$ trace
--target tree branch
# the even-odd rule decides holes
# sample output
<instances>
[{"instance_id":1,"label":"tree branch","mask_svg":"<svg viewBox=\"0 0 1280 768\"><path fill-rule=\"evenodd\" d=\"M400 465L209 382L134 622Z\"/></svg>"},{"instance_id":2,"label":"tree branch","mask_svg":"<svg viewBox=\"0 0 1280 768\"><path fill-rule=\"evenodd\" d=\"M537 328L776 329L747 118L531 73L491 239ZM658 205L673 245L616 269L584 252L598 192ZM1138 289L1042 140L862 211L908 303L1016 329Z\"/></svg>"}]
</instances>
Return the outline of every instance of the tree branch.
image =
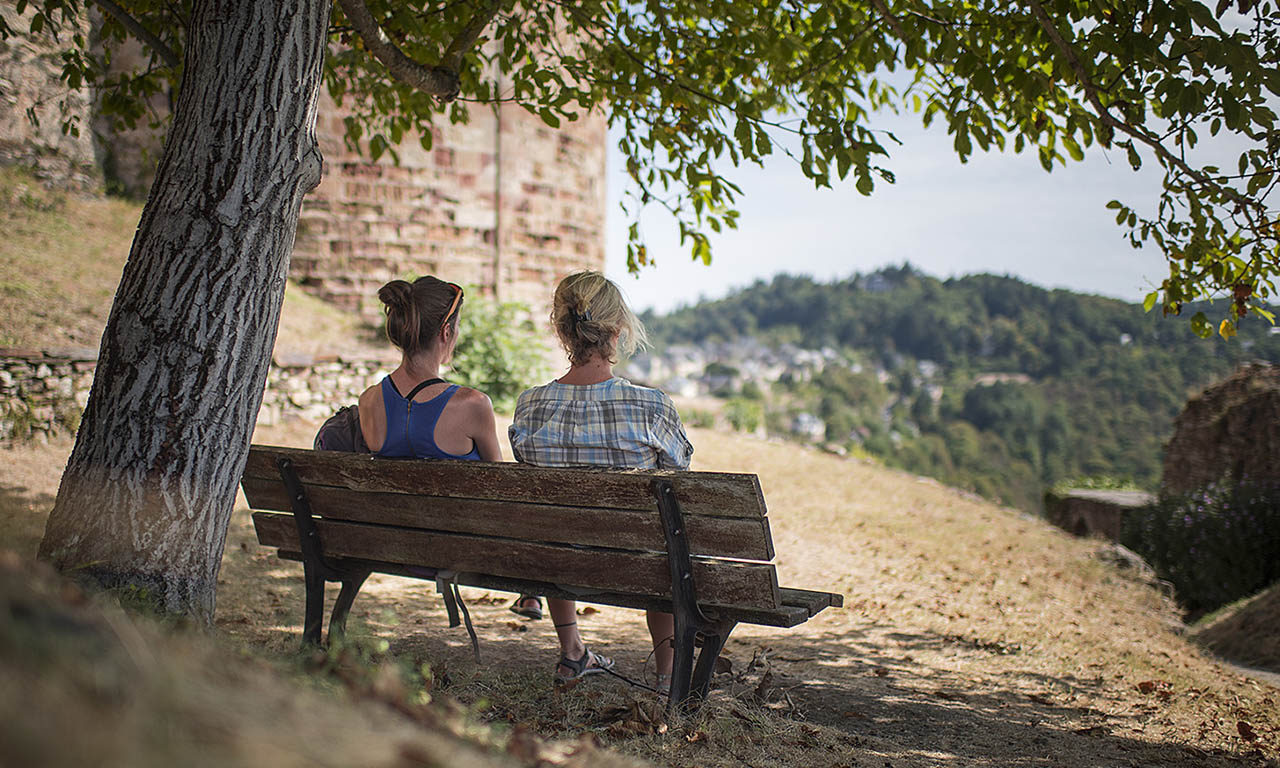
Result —
<instances>
[{"instance_id":1,"label":"tree branch","mask_svg":"<svg viewBox=\"0 0 1280 768\"><path fill-rule=\"evenodd\" d=\"M1038 0L1026 0L1041 27L1053 43L1066 58L1070 67L1081 83L1086 99L1098 114L1104 125L1124 133L1144 143L1168 163L1200 184L1212 184L1213 180L1186 163L1184 159L1164 146L1160 139L1143 130L1113 116L1107 106L1102 103L1097 86L1093 83L1075 51L1062 36ZM1229 187L1218 186L1223 196L1242 207L1257 206L1257 201L1244 197Z\"/></svg>"},{"instance_id":2,"label":"tree branch","mask_svg":"<svg viewBox=\"0 0 1280 768\"><path fill-rule=\"evenodd\" d=\"M393 78L447 102L457 97L460 87L458 72L463 55L475 44L484 28L493 18L499 7L498 2L486 2L448 48L440 64L431 67L418 63L407 55L389 39L367 8L363 0L338 0L339 5L369 51L387 70Z\"/></svg>"},{"instance_id":3,"label":"tree branch","mask_svg":"<svg viewBox=\"0 0 1280 768\"><path fill-rule=\"evenodd\" d=\"M111 0L94 0L102 9L112 16L136 37L148 46L171 67L176 68L181 65L181 60L175 51L156 35L148 30L136 19L120 6Z\"/></svg>"},{"instance_id":4,"label":"tree branch","mask_svg":"<svg viewBox=\"0 0 1280 768\"><path fill-rule=\"evenodd\" d=\"M474 17L449 46L442 57L441 66L456 72L460 69L463 55L474 47L484 29L495 17L501 5L498 0L489 0L479 7Z\"/></svg>"},{"instance_id":5,"label":"tree branch","mask_svg":"<svg viewBox=\"0 0 1280 768\"><path fill-rule=\"evenodd\" d=\"M907 38L906 32L898 19L891 12L884 0L872 0L871 5L884 16L886 20L894 31L904 43Z\"/></svg>"}]
</instances>

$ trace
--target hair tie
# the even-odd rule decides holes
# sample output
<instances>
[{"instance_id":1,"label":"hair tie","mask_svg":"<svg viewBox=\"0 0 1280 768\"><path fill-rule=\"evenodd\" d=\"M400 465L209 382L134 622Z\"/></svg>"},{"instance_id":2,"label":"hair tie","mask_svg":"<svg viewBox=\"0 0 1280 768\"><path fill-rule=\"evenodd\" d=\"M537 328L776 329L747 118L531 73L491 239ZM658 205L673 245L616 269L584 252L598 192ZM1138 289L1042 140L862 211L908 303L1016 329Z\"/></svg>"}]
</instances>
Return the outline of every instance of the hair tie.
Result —
<instances>
[{"instance_id":1,"label":"hair tie","mask_svg":"<svg viewBox=\"0 0 1280 768\"><path fill-rule=\"evenodd\" d=\"M572 313L576 322L591 322L591 316L589 310L578 311L573 309Z\"/></svg>"}]
</instances>

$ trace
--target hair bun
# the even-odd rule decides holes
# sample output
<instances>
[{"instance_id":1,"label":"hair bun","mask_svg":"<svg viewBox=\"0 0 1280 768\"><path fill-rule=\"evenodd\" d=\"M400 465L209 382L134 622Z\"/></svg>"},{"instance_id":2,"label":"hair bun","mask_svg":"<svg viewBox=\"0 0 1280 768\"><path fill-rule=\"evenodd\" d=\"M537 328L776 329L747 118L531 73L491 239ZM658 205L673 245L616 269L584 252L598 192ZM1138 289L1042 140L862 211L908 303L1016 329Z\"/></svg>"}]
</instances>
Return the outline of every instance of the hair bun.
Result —
<instances>
[{"instance_id":1,"label":"hair bun","mask_svg":"<svg viewBox=\"0 0 1280 768\"><path fill-rule=\"evenodd\" d=\"M412 300L412 285L405 280L394 280L379 288L378 297L388 308L404 309L410 307Z\"/></svg>"}]
</instances>

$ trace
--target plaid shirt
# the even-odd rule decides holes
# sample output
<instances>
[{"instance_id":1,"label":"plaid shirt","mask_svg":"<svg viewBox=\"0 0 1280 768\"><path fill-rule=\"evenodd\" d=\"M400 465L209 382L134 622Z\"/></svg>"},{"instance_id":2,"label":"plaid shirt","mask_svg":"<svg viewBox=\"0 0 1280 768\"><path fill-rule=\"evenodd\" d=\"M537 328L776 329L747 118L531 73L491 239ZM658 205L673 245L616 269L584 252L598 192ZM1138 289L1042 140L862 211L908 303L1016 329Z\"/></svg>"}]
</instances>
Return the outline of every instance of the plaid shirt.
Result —
<instances>
[{"instance_id":1,"label":"plaid shirt","mask_svg":"<svg viewBox=\"0 0 1280 768\"><path fill-rule=\"evenodd\" d=\"M529 389L519 396L509 434L515 460L533 465L562 467L585 466L642 469L688 469L693 449L687 438L677 411L668 397L659 390L634 385L624 379L616 378L590 385L568 385L555 382Z\"/></svg>"}]
</instances>

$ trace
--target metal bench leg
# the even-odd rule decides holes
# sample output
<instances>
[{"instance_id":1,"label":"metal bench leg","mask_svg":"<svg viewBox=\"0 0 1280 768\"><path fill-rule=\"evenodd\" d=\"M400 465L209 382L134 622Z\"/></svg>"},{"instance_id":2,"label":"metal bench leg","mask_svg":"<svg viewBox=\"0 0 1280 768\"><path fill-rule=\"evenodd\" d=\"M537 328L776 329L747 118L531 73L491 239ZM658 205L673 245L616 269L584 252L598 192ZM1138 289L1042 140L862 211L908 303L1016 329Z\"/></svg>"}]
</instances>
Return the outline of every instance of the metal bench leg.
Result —
<instances>
[{"instance_id":1,"label":"metal bench leg","mask_svg":"<svg viewBox=\"0 0 1280 768\"><path fill-rule=\"evenodd\" d=\"M320 645L323 619L323 608L325 593L325 579L319 564L304 561L304 580L306 589L304 627L302 640L304 645Z\"/></svg>"},{"instance_id":2,"label":"metal bench leg","mask_svg":"<svg viewBox=\"0 0 1280 768\"><path fill-rule=\"evenodd\" d=\"M350 578L342 579L342 586L332 612L329 624L328 639L330 645L341 641L345 634L346 620L350 609L361 587L370 574L370 570L353 574Z\"/></svg>"},{"instance_id":3,"label":"metal bench leg","mask_svg":"<svg viewBox=\"0 0 1280 768\"><path fill-rule=\"evenodd\" d=\"M715 665L731 631L736 625L735 621L728 620L717 623L714 632L704 632L703 646L693 673L689 701L690 708L696 708L706 700L715 670Z\"/></svg>"},{"instance_id":4,"label":"metal bench leg","mask_svg":"<svg viewBox=\"0 0 1280 768\"><path fill-rule=\"evenodd\" d=\"M686 701L689 697L694 666L695 642L698 626L678 609L674 615L675 627L673 640L674 654L668 705L669 710L674 711L678 708L683 710Z\"/></svg>"}]
</instances>

